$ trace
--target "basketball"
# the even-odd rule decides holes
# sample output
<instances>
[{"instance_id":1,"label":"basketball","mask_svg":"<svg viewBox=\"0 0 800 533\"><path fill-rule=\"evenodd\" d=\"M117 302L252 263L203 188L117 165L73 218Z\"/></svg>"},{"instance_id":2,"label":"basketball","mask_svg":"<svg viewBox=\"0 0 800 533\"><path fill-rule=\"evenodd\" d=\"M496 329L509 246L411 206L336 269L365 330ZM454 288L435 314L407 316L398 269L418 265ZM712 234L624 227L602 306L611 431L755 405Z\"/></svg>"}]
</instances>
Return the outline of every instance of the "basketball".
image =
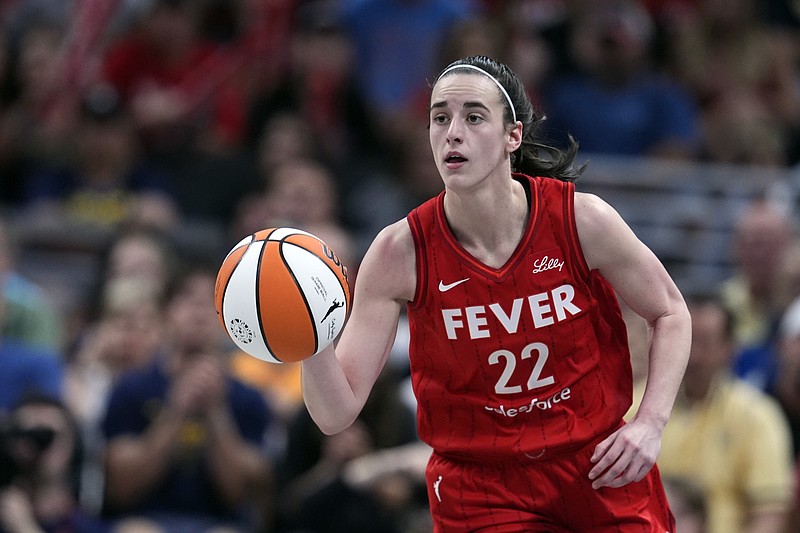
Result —
<instances>
[{"instance_id":1,"label":"basketball","mask_svg":"<svg viewBox=\"0 0 800 533\"><path fill-rule=\"evenodd\" d=\"M334 252L319 238L307 232L293 228L281 227L261 230L243 239L233 247L224 259L217 275L214 297L216 310L223 327L237 347L250 355L271 363L285 363L302 361L318 353L334 341L341 331L350 311L350 292L346 269Z\"/></svg>"}]
</instances>

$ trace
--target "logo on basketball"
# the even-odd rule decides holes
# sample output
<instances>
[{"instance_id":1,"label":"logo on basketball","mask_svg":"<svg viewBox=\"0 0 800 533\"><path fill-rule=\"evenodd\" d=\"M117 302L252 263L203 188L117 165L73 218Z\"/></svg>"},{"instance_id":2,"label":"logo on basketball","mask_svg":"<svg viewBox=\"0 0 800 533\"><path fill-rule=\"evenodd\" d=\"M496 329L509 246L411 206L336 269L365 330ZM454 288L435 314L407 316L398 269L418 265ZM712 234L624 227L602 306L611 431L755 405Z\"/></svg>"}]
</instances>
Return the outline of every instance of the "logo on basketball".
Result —
<instances>
[{"instance_id":1,"label":"logo on basketball","mask_svg":"<svg viewBox=\"0 0 800 533\"><path fill-rule=\"evenodd\" d=\"M339 302L341 301L334 300L332 304L329 308L328 310L320 321L321 322L322 322L330 316L335 310L340 308L344 306L344 302Z\"/></svg>"},{"instance_id":2,"label":"logo on basketball","mask_svg":"<svg viewBox=\"0 0 800 533\"><path fill-rule=\"evenodd\" d=\"M239 341L246 344L252 342L254 336L253 332L245 322L239 319L232 319L230 323L230 331L232 336Z\"/></svg>"}]
</instances>

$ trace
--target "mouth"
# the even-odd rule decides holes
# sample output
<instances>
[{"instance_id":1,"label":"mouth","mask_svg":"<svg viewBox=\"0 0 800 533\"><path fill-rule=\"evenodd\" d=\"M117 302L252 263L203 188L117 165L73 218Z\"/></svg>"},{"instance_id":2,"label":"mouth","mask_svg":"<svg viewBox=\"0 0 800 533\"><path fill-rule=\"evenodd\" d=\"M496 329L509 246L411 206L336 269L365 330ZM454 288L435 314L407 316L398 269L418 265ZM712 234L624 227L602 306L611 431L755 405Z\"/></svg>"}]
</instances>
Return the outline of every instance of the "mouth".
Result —
<instances>
[{"instance_id":1,"label":"mouth","mask_svg":"<svg viewBox=\"0 0 800 533\"><path fill-rule=\"evenodd\" d=\"M458 153L450 153L444 158L444 162L449 166L447 167L454 166L458 166L466 162L467 158L462 155Z\"/></svg>"}]
</instances>

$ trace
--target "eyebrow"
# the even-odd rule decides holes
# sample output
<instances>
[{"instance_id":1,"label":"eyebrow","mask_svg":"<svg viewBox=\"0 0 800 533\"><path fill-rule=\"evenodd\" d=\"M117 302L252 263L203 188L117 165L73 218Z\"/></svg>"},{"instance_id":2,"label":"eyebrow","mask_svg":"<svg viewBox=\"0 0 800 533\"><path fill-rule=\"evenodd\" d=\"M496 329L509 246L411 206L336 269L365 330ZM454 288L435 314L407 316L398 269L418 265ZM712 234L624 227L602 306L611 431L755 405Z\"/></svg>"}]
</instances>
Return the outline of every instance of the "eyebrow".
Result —
<instances>
[{"instance_id":1,"label":"eyebrow","mask_svg":"<svg viewBox=\"0 0 800 533\"><path fill-rule=\"evenodd\" d=\"M485 110L487 112L491 112L488 107L484 104L480 102L476 101L468 101L463 104L462 109L468 109L477 108ZM445 101L439 101L432 104L429 111L440 108L448 107L448 103Z\"/></svg>"}]
</instances>

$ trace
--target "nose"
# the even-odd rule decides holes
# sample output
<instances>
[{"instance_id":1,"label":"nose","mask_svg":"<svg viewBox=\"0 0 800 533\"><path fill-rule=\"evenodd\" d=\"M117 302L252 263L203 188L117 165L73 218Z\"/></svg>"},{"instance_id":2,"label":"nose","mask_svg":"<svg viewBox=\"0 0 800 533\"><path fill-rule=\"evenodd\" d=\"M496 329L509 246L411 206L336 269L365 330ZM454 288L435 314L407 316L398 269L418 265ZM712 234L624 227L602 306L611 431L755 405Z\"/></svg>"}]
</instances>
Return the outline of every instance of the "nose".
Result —
<instances>
[{"instance_id":1,"label":"nose","mask_svg":"<svg viewBox=\"0 0 800 533\"><path fill-rule=\"evenodd\" d=\"M461 130L461 123L457 120L452 120L449 125L447 133L447 139L448 143L461 143L463 139L463 133Z\"/></svg>"}]
</instances>

